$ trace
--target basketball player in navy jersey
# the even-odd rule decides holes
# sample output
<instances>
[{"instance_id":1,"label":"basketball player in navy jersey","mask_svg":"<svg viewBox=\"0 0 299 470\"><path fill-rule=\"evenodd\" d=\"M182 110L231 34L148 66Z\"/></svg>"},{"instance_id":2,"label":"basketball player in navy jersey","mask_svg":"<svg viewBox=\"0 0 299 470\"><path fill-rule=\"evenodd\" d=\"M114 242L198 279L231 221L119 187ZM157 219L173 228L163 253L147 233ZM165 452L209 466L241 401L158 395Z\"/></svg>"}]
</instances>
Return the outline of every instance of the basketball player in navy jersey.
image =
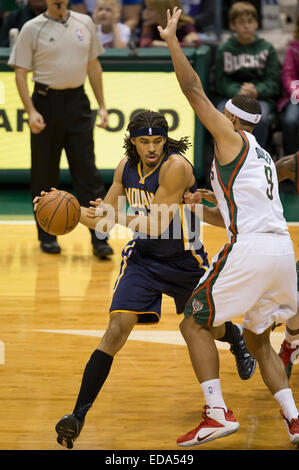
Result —
<instances>
[{"instance_id":1,"label":"basketball player in navy jersey","mask_svg":"<svg viewBox=\"0 0 299 470\"><path fill-rule=\"evenodd\" d=\"M138 323L150 324L160 322L162 293L174 298L177 313L181 314L200 277L205 273L208 266L207 255L199 238L199 226L196 222L194 213L182 205L184 191L196 191L196 181L191 164L183 155L190 145L187 138L182 138L178 141L168 137L168 124L163 115L150 111L144 111L135 116L128 125L129 136L125 137L125 146L126 156L121 161L115 171L113 183L104 200L104 204L115 210L115 222L136 225L135 237L126 246L123 251L120 272L115 284L110 309L110 319L108 327L98 347L91 356L86 366L77 400L72 414L64 416L56 425L58 443L72 449L74 440L78 437L84 423L85 415L95 400L109 373L115 355L125 343L134 326ZM256 363L247 350L240 327L230 321L214 329L213 334L216 339L230 343L232 352L235 356L239 374L242 379L248 379L254 372ZM150 210L155 204L170 207L177 204L178 210L167 224L168 236L163 238L163 221L154 226ZM101 217L94 217L93 209L82 208L80 223L95 228ZM125 196L136 215L124 215L126 220L122 222L118 207L119 198ZM154 236L149 235L150 222L154 228ZM183 234L182 218L188 222Z\"/></svg>"}]
</instances>

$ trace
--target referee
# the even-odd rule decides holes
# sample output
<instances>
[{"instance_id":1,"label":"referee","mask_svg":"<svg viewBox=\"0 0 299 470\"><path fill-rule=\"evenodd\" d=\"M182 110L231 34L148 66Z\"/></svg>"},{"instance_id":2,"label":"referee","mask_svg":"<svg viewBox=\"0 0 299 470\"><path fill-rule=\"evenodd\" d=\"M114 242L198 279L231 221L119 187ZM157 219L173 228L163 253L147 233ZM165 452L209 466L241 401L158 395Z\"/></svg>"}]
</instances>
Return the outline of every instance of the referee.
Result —
<instances>
[{"instance_id":1,"label":"referee","mask_svg":"<svg viewBox=\"0 0 299 470\"><path fill-rule=\"evenodd\" d=\"M58 187L61 152L65 148L74 189L81 205L89 207L89 201L99 197L103 198L105 189L100 174L95 165L92 116L89 100L84 91L84 84L87 75L99 106L100 127L107 128L108 116L103 95L102 70L98 57L104 50L98 39L92 19L88 16L67 9L68 0L47 0L47 8L46 12L29 21L23 26L15 46L12 50L8 64L15 69L17 88L25 109L28 114L31 133L31 188L33 197L39 195L42 190L48 190L52 187ZM38 235L42 252L59 254L61 250L56 237L45 232L37 225ZM114 252L105 239L98 239L94 231L90 231L94 254L101 259ZM32 98L29 94L27 75L31 70L35 84Z\"/></svg>"}]
</instances>

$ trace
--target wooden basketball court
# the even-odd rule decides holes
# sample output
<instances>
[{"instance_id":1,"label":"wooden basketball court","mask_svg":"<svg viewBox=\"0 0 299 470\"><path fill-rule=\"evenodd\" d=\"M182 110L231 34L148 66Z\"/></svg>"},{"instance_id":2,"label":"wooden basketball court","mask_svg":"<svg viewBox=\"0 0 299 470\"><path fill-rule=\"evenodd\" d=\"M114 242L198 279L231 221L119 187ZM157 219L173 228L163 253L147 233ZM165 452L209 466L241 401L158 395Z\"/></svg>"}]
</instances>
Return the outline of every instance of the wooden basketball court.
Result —
<instances>
[{"instance_id":1,"label":"wooden basketball court","mask_svg":"<svg viewBox=\"0 0 299 470\"><path fill-rule=\"evenodd\" d=\"M55 424L60 417L72 411L80 384L83 370L90 355L98 344L107 324L111 292L119 269L121 250L127 240L110 240L116 254L108 261L100 261L92 255L88 230L81 225L71 233L59 239L62 249L61 255L49 255L41 253L37 242L35 225L28 223L3 222L0 226L0 261L1 265L0 294L0 450L66 450L56 443ZM74 450L181 450L176 444L177 437L194 428L201 420L201 410L204 403L201 390L193 372L186 347L178 330L180 318L175 314L173 300L165 297L161 322L154 326L137 326L124 348L115 358L110 374L92 409L88 413L83 431L75 444ZM222 388L227 405L232 409L241 426L239 432L233 435L192 449L197 450L293 450L279 413L279 406L264 385L258 369L249 381L240 381L233 357L224 344L218 343L220 352ZM203 240L210 257L218 251L226 240L225 230L204 226ZM291 380L296 403L299 407L299 366L295 366ZM291 224L290 231L298 259L299 255L299 227ZM279 327L272 335L273 346L278 350L283 336L283 328Z\"/></svg>"}]
</instances>

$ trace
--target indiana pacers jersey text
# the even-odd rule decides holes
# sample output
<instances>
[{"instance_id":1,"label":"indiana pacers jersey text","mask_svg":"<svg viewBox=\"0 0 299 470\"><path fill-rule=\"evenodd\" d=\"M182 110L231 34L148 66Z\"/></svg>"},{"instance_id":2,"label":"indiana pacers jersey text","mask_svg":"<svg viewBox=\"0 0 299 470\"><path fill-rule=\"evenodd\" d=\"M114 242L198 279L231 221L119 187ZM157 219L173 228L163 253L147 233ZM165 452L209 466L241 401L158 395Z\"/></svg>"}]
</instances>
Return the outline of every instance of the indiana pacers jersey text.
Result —
<instances>
[{"instance_id":1,"label":"indiana pacers jersey text","mask_svg":"<svg viewBox=\"0 0 299 470\"><path fill-rule=\"evenodd\" d=\"M200 240L200 220L182 203L176 212L167 230L163 234L158 237L151 236L140 233L135 233L136 247L146 254L157 257L172 257L182 253L187 250L196 251L202 249L202 244ZM122 182L125 189L127 200L131 209L135 213L143 212L147 215L150 211L152 202L159 185L159 176L160 170L163 164L172 154L172 152L164 157L159 166L154 168L151 172L143 177L140 162L137 166L131 167L127 161L124 168ZM196 189L196 181L189 191L194 192Z\"/></svg>"}]
</instances>

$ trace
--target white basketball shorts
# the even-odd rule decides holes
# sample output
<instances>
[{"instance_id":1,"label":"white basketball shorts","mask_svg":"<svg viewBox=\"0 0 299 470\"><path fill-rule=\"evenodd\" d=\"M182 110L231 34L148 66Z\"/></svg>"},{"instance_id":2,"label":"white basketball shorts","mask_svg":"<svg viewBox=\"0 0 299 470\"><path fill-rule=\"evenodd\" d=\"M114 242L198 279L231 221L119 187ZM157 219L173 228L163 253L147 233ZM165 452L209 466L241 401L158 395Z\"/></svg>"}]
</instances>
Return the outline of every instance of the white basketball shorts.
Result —
<instances>
[{"instance_id":1,"label":"white basketball shorts","mask_svg":"<svg viewBox=\"0 0 299 470\"><path fill-rule=\"evenodd\" d=\"M292 241L288 235L253 233L255 234L238 234L236 242L226 244L223 248L213 259L211 265L195 289L185 308L185 317L193 316L195 321L204 326L217 326L238 316L244 315L244 327L257 334L261 334L274 323L283 323L296 314L297 308L297 282L295 258Z\"/></svg>"}]
</instances>

